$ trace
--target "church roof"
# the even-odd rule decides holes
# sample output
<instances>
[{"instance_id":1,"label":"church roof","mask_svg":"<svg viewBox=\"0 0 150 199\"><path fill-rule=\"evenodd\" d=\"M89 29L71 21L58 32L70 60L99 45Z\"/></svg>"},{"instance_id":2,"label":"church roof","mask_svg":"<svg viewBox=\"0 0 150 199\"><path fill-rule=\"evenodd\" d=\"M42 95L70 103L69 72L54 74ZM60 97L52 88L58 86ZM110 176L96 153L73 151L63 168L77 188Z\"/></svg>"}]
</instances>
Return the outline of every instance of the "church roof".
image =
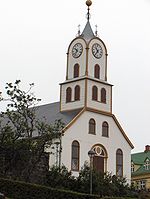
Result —
<instances>
[{"instance_id":1,"label":"church roof","mask_svg":"<svg viewBox=\"0 0 150 199\"><path fill-rule=\"evenodd\" d=\"M84 29L81 35L81 37L83 37L88 43L92 38L96 37L95 36L91 27L89 20L88 20Z\"/></svg>"},{"instance_id":2,"label":"church roof","mask_svg":"<svg viewBox=\"0 0 150 199\"><path fill-rule=\"evenodd\" d=\"M61 119L65 124L65 126L72 121L75 116L81 111L79 110L77 110L65 112L60 112L60 102L53 102L55 103L45 104L47 105L42 105L37 107L36 114L37 118L43 120L41 119L46 119L46 122L50 123L48 124L52 124L56 121L54 120L58 120Z\"/></svg>"}]
</instances>

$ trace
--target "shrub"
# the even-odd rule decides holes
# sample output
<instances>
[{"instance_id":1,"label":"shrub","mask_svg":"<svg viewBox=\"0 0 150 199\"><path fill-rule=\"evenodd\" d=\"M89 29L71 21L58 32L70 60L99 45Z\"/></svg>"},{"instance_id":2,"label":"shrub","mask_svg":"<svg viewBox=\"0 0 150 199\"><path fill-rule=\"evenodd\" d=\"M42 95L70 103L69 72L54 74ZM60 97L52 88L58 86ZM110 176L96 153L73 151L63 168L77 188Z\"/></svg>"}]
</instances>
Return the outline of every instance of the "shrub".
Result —
<instances>
[{"instance_id":1,"label":"shrub","mask_svg":"<svg viewBox=\"0 0 150 199\"><path fill-rule=\"evenodd\" d=\"M7 196L12 198L15 199L99 199L99 197L97 196L90 196L92 195L78 193L64 190L60 190L51 188L44 186L27 183L14 181L6 179L0 179L0 191L7 195Z\"/></svg>"}]
</instances>

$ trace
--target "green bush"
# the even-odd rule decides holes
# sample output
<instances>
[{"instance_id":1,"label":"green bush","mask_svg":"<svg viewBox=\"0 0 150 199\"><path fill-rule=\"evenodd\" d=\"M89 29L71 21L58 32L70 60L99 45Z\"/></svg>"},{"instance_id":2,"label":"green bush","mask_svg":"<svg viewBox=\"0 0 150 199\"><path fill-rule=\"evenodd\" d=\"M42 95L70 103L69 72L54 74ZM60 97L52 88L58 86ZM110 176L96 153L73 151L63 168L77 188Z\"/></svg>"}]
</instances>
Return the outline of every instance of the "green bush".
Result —
<instances>
[{"instance_id":1,"label":"green bush","mask_svg":"<svg viewBox=\"0 0 150 199\"><path fill-rule=\"evenodd\" d=\"M14 181L6 179L1 179L0 177L0 192L4 193L8 197L12 198L13 199L100 199L100 197L95 195L91 195L73 192L65 190L61 190L48 187L44 186L38 185L22 182ZM105 197L102 199L129 199L131 198L121 197Z\"/></svg>"},{"instance_id":2,"label":"green bush","mask_svg":"<svg viewBox=\"0 0 150 199\"><path fill-rule=\"evenodd\" d=\"M49 186L54 188L61 189L69 190L82 193L89 194L90 180L90 168L88 164L85 164L84 166L79 173L79 176L75 178L69 170L64 166L60 168L53 166L47 175L47 182L46 186ZM114 175L113 177L110 173L100 173L94 170L93 171L93 191L92 189L93 194L105 197L108 196L112 198L113 197L130 197L135 198L137 197L137 193L133 190L131 189L127 183L125 178L121 178Z\"/></svg>"},{"instance_id":3,"label":"green bush","mask_svg":"<svg viewBox=\"0 0 150 199\"><path fill-rule=\"evenodd\" d=\"M55 189L44 186L32 184L21 182L14 181L6 179L0 179L0 192L2 192L8 196L9 197L15 199L99 199L99 197L97 196L92 196L85 194L78 193L69 191Z\"/></svg>"}]
</instances>

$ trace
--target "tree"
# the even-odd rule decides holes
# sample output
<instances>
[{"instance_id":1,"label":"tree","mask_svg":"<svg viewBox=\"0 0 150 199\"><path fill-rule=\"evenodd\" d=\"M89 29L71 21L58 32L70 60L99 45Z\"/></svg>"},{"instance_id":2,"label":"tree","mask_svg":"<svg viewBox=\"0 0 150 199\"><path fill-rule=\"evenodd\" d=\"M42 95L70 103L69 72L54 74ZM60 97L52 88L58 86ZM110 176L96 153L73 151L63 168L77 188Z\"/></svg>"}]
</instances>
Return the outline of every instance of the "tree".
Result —
<instances>
[{"instance_id":1,"label":"tree","mask_svg":"<svg viewBox=\"0 0 150 199\"><path fill-rule=\"evenodd\" d=\"M11 174L11 178L22 179L26 181L31 181L31 177L34 169L39 163L42 157L45 156L46 158L45 148L50 147L54 139L56 138L60 139L62 129L64 125L60 120L56 121L53 125L47 123L46 120L39 120L36 115L36 111L39 110L37 106L40 100L41 99L37 99L31 91L34 85L30 83L28 91L21 90L20 85L21 81L16 79L15 83L7 83L5 88L6 90L7 98L3 98L2 95L0 101L6 101L7 103L6 107L6 111L1 113L0 122L0 154L3 160L4 165L3 166L3 171L1 171L1 175L6 176Z\"/></svg>"},{"instance_id":2,"label":"tree","mask_svg":"<svg viewBox=\"0 0 150 199\"><path fill-rule=\"evenodd\" d=\"M46 185L50 186L50 187L62 189L74 190L75 187L74 187L76 184L76 180L74 176L73 177L71 171L67 171L69 170L63 165L60 167L56 166L52 166L50 170L47 174L47 181Z\"/></svg>"}]
</instances>

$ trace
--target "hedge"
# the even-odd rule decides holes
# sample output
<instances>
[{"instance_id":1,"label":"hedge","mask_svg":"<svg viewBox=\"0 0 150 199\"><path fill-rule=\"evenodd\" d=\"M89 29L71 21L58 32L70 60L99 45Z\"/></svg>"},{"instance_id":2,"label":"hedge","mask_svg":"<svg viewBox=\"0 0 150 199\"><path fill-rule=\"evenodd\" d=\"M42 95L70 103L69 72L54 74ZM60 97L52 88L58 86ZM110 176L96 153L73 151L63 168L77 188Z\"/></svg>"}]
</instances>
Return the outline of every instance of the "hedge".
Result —
<instances>
[{"instance_id":1,"label":"hedge","mask_svg":"<svg viewBox=\"0 0 150 199\"><path fill-rule=\"evenodd\" d=\"M7 197L9 197L13 199L100 199L100 197L99 196L84 194L73 192L65 190L61 190L55 189L49 187L38 185L22 182L14 181L0 178L0 192L4 193ZM105 197L105 199L112 199L111 197ZM126 199L121 197L119 198L116 199ZM116 198L112 198L114 199Z\"/></svg>"},{"instance_id":2,"label":"hedge","mask_svg":"<svg viewBox=\"0 0 150 199\"><path fill-rule=\"evenodd\" d=\"M82 194L64 190L59 190L48 187L22 182L14 181L6 179L0 179L0 192L4 193L6 196L15 199L99 199L99 197L97 196L91 196L86 194Z\"/></svg>"}]
</instances>

